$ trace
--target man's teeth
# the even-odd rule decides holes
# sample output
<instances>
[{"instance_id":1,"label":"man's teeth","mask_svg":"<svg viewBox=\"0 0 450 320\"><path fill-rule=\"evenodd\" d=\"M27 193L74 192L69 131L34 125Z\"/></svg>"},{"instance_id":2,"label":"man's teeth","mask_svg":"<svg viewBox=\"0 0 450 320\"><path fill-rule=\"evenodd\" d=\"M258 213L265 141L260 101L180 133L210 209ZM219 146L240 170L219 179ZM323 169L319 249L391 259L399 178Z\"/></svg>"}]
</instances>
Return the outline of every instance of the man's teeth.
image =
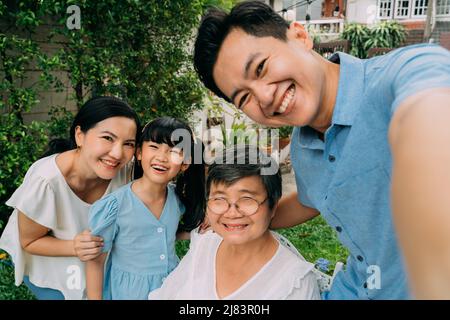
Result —
<instances>
[{"instance_id":1,"label":"man's teeth","mask_svg":"<svg viewBox=\"0 0 450 320\"><path fill-rule=\"evenodd\" d=\"M280 114L284 113L286 110L294 95L295 88L294 87L290 89L283 100L283 101L280 108L278 109L277 113Z\"/></svg>"},{"instance_id":2,"label":"man's teeth","mask_svg":"<svg viewBox=\"0 0 450 320\"><path fill-rule=\"evenodd\" d=\"M114 162L106 160L102 160L102 162L109 166L110 166L114 167L118 165L118 162Z\"/></svg>"}]
</instances>

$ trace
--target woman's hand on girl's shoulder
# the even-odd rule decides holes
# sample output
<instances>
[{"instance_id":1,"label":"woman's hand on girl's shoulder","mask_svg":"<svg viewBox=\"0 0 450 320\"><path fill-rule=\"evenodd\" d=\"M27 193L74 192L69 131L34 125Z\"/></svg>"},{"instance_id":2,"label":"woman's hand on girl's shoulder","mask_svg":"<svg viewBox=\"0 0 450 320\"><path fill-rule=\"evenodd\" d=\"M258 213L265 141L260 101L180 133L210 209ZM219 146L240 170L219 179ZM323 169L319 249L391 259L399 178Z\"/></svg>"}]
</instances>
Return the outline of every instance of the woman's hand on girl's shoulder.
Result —
<instances>
[{"instance_id":1,"label":"woman's hand on girl's shoulder","mask_svg":"<svg viewBox=\"0 0 450 320\"><path fill-rule=\"evenodd\" d=\"M93 259L97 257L102 253L102 249L104 245L102 238L97 236L93 236L89 230L85 230L74 237L73 244L75 256L76 256L82 261L88 261Z\"/></svg>"}]
</instances>

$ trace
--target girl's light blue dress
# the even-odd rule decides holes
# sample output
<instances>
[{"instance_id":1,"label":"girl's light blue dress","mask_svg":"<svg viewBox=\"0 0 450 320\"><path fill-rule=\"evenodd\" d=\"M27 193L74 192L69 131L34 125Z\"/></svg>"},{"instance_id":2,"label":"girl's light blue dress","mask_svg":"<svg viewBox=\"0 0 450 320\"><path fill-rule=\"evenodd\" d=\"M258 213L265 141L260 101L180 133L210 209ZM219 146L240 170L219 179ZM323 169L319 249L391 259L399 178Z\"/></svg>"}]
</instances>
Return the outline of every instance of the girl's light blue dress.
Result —
<instances>
[{"instance_id":1,"label":"girl's light blue dress","mask_svg":"<svg viewBox=\"0 0 450 320\"><path fill-rule=\"evenodd\" d=\"M160 287L165 278L177 265L179 260L175 252L175 245L176 233L181 216L184 212L184 208L175 193L175 185L169 184L167 188L167 198L159 220L157 219L131 189L131 182L116 191L96 202L92 205L89 215L89 224L92 234L102 237L104 241L103 252L110 252L105 266L103 292L103 299L123 300L136 299L147 299L149 292Z\"/></svg>"}]
</instances>

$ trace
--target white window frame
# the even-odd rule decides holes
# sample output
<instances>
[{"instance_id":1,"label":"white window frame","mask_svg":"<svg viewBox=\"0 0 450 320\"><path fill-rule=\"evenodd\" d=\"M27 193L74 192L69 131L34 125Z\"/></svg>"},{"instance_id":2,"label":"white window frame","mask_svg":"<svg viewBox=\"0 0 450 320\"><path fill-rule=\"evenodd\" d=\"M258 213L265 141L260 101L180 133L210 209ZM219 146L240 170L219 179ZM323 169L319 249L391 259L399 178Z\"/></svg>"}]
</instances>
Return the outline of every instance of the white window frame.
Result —
<instances>
[{"instance_id":1,"label":"white window frame","mask_svg":"<svg viewBox=\"0 0 450 320\"><path fill-rule=\"evenodd\" d=\"M413 0L413 4L411 12L411 17L414 18L421 18L426 17L426 15L428 3L429 0ZM416 15L415 12L416 9L422 10L422 14L420 14ZM416 5L418 1L419 5L418 8Z\"/></svg>"},{"instance_id":2,"label":"white window frame","mask_svg":"<svg viewBox=\"0 0 450 320\"><path fill-rule=\"evenodd\" d=\"M412 16L411 15L412 4L414 0L395 0L395 5L394 18L397 19L408 19ZM403 15L398 14L399 7L399 3L401 2L405 2L406 1L408 2L408 6L406 9L406 13L407 14ZM403 10L405 10L404 6L403 8L402 6Z\"/></svg>"},{"instance_id":3,"label":"white window frame","mask_svg":"<svg viewBox=\"0 0 450 320\"><path fill-rule=\"evenodd\" d=\"M450 15L450 0L437 0L436 7L436 16L439 17L449 17Z\"/></svg>"},{"instance_id":4,"label":"white window frame","mask_svg":"<svg viewBox=\"0 0 450 320\"><path fill-rule=\"evenodd\" d=\"M378 4L377 9L378 7L378 11L377 15L380 20L387 20L392 19L394 10L394 1L392 0L378 0ZM389 14L384 16L381 15L384 10L384 12L388 11L389 9ZM389 3L390 7L391 8L386 8L386 7ZM382 5L384 5L384 6L382 9Z\"/></svg>"}]
</instances>

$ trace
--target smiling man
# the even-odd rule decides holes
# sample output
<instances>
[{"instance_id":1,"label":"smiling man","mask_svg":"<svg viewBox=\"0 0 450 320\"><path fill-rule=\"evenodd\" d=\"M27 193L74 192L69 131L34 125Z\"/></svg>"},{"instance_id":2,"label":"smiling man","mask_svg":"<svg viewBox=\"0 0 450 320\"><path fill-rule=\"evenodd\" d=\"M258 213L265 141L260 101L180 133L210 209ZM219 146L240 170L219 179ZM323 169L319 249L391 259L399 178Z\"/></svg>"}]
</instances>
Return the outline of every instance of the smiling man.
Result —
<instances>
[{"instance_id":1,"label":"smiling man","mask_svg":"<svg viewBox=\"0 0 450 320\"><path fill-rule=\"evenodd\" d=\"M258 0L237 4L229 14L218 9L211 9L203 18L195 44L194 64L201 80L215 94L234 104L256 122L273 127L291 125L296 127L292 135L291 156L296 178L298 192L282 199L272 223L273 228L287 227L302 223L321 214L336 231L341 242L350 252L345 271L338 274L330 291L323 296L328 299L408 299L413 295L420 298L450 298L450 144L450 52L436 45L419 45L398 49L384 56L364 61L340 52L328 61L312 50L313 44L303 26L297 22L289 24L268 6ZM374 276L378 277L375 286L371 280Z\"/></svg>"}]
</instances>

